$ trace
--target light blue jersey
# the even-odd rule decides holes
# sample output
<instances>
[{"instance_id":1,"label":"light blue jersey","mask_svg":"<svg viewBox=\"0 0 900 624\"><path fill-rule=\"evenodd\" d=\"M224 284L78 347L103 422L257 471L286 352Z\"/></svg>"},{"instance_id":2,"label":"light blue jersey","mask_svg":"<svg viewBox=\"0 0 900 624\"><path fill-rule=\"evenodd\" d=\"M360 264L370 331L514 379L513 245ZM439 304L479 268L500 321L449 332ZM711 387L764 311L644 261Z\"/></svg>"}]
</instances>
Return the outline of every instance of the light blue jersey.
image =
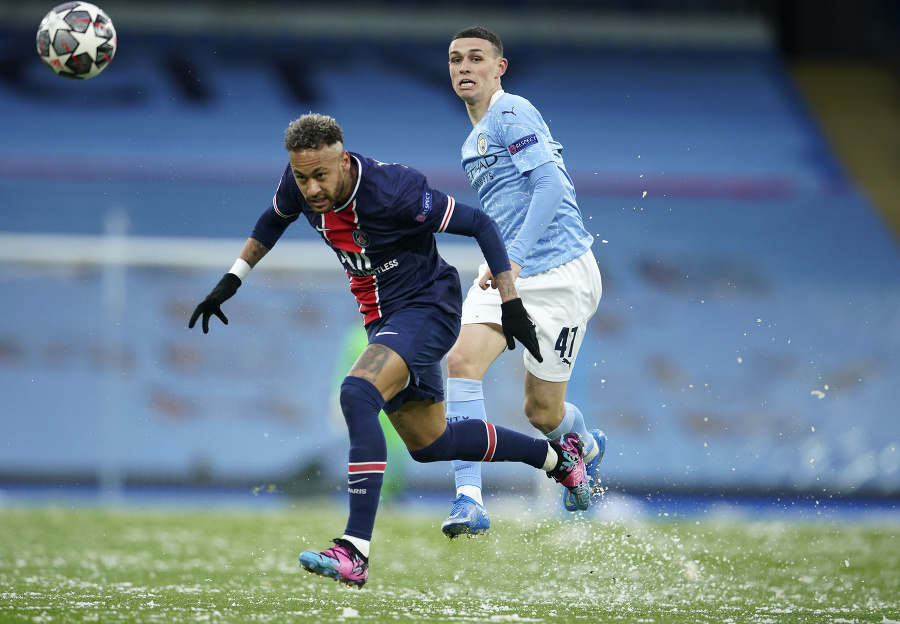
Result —
<instances>
[{"instance_id":1,"label":"light blue jersey","mask_svg":"<svg viewBox=\"0 0 900 624\"><path fill-rule=\"evenodd\" d=\"M489 110L474 128L462 147L462 165L471 183L479 196L482 209L498 223L511 260L522 266L521 277L527 277L563 264L585 253L592 244L592 236L585 228L576 201L574 187L566 171L561 154L562 145L554 140L539 111L527 99L500 91L494 95ZM563 201L549 223L531 223L523 230L523 226L535 189L527 173L546 163L556 163L564 181ZM534 245L529 248L521 241L533 239L543 227Z\"/></svg>"}]
</instances>

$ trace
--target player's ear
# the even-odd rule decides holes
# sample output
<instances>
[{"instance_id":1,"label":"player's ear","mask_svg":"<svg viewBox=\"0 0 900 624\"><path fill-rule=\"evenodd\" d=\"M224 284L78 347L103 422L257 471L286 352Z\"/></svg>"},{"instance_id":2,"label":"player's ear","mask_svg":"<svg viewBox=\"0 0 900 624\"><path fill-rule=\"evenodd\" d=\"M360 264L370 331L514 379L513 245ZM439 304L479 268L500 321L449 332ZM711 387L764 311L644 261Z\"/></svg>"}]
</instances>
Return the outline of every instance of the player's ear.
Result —
<instances>
[{"instance_id":1,"label":"player's ear","mask_svg":"<svg viewBox=\"0 0 900 624\"><path fill-rule=\"evenodd\" d=\"M506 68L507 70L508 62L506 58L502 58L499 60L499 64L497 76L498 78L505 74Z\"/></svg>"}]
</instances>

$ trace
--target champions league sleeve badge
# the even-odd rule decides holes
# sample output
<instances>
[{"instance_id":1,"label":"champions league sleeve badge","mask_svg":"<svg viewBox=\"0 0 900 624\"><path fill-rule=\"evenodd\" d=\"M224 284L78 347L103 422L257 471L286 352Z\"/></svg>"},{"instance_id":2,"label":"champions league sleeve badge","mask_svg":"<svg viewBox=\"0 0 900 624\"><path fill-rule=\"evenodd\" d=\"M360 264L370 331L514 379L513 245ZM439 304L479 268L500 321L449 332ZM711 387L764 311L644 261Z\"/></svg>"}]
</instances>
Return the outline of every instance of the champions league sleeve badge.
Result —
<instances>
[{"instance_id":1,"label":"champions league sleeve badge","mask_svg":"<svg viewBox=\"0 0 900 624\"><path fill-rule=\"evenodd\" d=\"M530 135L525 137L508 146L510 154L515 154L531 145L539 143L535 134Z\"/></svg>"}]
</instances>

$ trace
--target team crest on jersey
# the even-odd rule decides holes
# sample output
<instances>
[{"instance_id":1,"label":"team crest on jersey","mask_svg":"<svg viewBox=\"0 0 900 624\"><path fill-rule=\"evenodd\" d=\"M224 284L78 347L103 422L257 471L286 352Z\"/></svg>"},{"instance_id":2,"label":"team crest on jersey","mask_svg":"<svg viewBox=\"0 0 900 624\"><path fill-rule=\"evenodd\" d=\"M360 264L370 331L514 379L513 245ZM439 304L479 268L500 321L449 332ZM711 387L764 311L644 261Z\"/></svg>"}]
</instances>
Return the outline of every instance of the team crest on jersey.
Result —
<instances>
[{"instance_id":1,"label":"team crest on jersey","mask_svg":"<svg viewBox=\"0 0 900 624\"><path fill-rule=\"evenodd\" d=\"M368 236L365 232L360 229L357 229L352 232L352 237L355 243L362 248L367 248L370 244L370 240Z\"/></svg>"},{"instance_id":2,"label":"team crest on jersey","mask_svg":"<svg viewBox=\"0 0 900 624\"><path fill-rule=\"evenodd\" d=\"M433 200L433 196L430 191L426 191L423 196L422 207L415 219L418 222L424 222L432 207Z\"/></svg>"},{"instance_id":3,"label":"team crest on jersey","mask_svg":"<svg viewBox=\"0 0 900 624\"><path fill-rule=\"evenodd\" d=\"M480 133L477 138L477 150L478 154L482 156L486 154L487 148L487 138L484 133Z\"/></svg>"},{"instance_id":4,"label":"team crest on jersey","mask_svg":"<svg viewBox=\"0 0 900 624\"><path fill-rule=\"evenodd\" d=\"M510 154L515 154L531 145L536 144L538 141L534 133L519 140L508 146Z\"/></svg>"}]
</instances>

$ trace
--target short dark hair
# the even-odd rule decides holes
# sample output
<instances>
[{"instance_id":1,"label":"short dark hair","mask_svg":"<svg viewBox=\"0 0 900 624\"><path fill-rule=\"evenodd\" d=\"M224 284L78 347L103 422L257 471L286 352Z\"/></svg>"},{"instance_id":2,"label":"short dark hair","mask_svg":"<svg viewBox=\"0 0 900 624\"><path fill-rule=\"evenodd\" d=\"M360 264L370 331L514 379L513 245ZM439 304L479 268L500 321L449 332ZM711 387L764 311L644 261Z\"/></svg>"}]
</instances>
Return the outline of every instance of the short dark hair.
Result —
<instances>
[{"instance_id":1,"label":"short dark hair","mask_svg":"<svg viewBox=\"0 0 900 624\"><path fill-rule=\"evenodd\" d=\"M456 34L450 41L466 38L477 38L486 40L491 43L497 52L499 57L503 57L503 45L500 37L493 32L485 28L478 26L472 26L464 29Z\"/></svg>"},{"instance_id":2,"label":"short dark hair","mask_svg":"<svg viewBox=\"0 0 900 624\"><path fill-rule=\"evenodd\" d=\"M308 113L290 123L285 132L285 147L289 151L313 150L343 142L343 131L334 118L322 114Z\"/></svg>"}]
</instances>

